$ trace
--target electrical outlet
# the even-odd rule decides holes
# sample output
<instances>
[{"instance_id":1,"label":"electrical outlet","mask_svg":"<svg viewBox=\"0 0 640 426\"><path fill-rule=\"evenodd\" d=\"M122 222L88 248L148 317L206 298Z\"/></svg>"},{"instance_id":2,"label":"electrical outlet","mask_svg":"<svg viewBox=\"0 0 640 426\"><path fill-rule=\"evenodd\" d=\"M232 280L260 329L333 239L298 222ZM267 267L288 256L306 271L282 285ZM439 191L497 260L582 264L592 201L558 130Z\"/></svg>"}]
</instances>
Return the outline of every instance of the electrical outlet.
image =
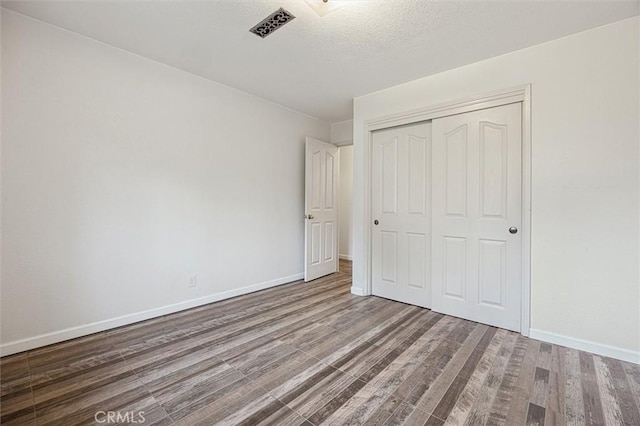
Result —
<instances>
[{"instance_id":1,"label":"electrical outlet","mask_svg":"<svg viewBox=\"0 0 640 426\"><path fill-rule=\"evenodd\" d=\"M188 286L189 288L196 287L197 285L197 275L192 275L189 277Z\"/></svg>"}]
</instances>

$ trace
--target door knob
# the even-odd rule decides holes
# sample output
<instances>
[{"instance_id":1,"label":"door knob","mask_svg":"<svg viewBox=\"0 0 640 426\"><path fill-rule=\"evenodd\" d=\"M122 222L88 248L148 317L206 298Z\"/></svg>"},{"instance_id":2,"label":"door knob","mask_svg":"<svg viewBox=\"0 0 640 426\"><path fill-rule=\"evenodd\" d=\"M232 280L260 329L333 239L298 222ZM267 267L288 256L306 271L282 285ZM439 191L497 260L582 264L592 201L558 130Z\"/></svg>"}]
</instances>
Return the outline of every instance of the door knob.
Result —
<instances>
[{"instance_id":1,"label":"door knob","mask_svg":"<svg viewBox=\"0 0 640 426\"><path fill-rule=\"evenodd\" d=\"M374 225L378 225L379 223L380 222L376 219L375 221L374 219Z\"/></svg>"},{"instance_id":2,"label":"door knob","mask_svg":"<svg viewBox=\"0 0 640 426\"><path fill-rule=\"evenodd\" d=\"M512 234L516 234L518 231L518 229L517 228L512 226L512 227L509 228L509 232Z\"/></svg>"},{"instance_id":3,"label":"door knob","mask_svg":"<svg viewBox=\"0 0 640 426\"><path fill-rule=\"evenodd\" d=\"M310 220L314 219L314 216L310 214L303 216L306 218L304 219L308 219Z\"/></svg>"}]
</instances>

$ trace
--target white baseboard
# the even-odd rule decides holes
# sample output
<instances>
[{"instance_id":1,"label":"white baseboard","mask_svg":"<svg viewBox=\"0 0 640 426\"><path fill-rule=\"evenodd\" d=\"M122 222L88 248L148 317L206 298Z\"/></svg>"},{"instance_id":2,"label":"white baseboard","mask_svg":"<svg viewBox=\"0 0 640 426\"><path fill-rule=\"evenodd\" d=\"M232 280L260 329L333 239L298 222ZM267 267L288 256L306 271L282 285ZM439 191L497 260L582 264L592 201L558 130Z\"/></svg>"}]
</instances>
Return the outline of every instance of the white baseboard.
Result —
<instances>
[{"instance_id":1,"label":"white baseboard","mask_svg":"<svg viewBox=\"0 0 640 426\"><path fill-rule=\"evenodd\" d=\"M535 339L550 343L559 345L592 353L633 363L640 364L640 352L637 352L617 347L566 336L531 328L529 337Z\"/></svg>"},{"instance_id":2,"label":"white baseboard","mask_svg":"<svg viewBox=\"0 0 640 426\"><path fill-rule=\"evenodd\" d=\"M366 295L363 289L361 288L352 286L350 289L352 294L360 296L364 296Z\"/></svg>"},{"instance_id":3,"label":"white baseboard","mask_svg":"<svg viewBox=\"0 0 640 426\"><path fill-rule=\"evenodd\" d=\"M7 343L0 345L0 356L5 356L44 346L80 337L134 323L181 311L219 301L288 283L304 279L304 273L297 274L260 283L181 302L118 317L69 328Z\"/></svg>"},{"instance_id":4,"label":"white baseboard","mask_svg":"<svg viewBox=\"0 0 640 426\"><path fill-rule=\"evenodd\" d=\"M347 260L351 261L353 260L351 255L339 254L339 259Z\"/></svg>"}]
</instances>

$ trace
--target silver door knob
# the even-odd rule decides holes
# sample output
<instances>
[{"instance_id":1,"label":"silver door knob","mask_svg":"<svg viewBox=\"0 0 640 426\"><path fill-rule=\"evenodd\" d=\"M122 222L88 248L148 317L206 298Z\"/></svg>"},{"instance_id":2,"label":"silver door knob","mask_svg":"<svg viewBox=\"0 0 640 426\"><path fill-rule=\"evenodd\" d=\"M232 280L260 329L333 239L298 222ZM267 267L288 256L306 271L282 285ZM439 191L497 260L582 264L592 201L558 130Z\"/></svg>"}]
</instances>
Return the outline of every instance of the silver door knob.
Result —
<instances>
[{"instance_id":1,"label":"silver door knob","mask_svg":"<svg viewBox=\"0 0 640 426\"><path fill-rule=\"evenodd\" d=\"M515 227L511 227L510 226L509 231L512 234L516 234L518 231L519 230Z\"/></svg>"},{"instance_id":2,"label":"silver door knob","mask_svg":"<svg viewBox=\"0 0 640 426\"><path fill-rule=\"evenodd\" d=\"M306 218L304 219L308 219L310 220L314 219L314 216L310 214L303 216Z\"/></svg>"}]
</instances>

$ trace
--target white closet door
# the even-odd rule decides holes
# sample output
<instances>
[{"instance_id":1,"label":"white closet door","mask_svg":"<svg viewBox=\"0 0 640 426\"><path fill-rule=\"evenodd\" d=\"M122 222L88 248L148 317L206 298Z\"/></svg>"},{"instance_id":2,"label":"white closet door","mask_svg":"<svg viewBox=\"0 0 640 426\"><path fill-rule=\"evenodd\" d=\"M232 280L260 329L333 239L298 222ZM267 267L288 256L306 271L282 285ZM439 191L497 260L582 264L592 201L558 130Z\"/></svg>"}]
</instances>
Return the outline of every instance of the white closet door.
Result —
<instances>
[{"instance_id":1,"label":"white closet door","mask_svg":"<svg viewBox=\"0 0 640 426\"><path fill-rule=\"evenodd\" d=\"M430 179L431 123L420 123L414 125L404 126L378 131L373 134L372 193L373 212L372 235L372 291L375 295L424 307L430 307L430 236L429 232L430 212Z\"/></svg>"},{"instance_id":2,"label":"white closet door","mask_svg":"<svg viewBox=\"0 0 640 426\"><path fill-rule=\"evenodd\" d=\"M521 167L522 155L521 104L517 103L433 120L432 269L432 310L520 332L521 314L522 265L521 216Z\"/></svg>"}]
</instances>

